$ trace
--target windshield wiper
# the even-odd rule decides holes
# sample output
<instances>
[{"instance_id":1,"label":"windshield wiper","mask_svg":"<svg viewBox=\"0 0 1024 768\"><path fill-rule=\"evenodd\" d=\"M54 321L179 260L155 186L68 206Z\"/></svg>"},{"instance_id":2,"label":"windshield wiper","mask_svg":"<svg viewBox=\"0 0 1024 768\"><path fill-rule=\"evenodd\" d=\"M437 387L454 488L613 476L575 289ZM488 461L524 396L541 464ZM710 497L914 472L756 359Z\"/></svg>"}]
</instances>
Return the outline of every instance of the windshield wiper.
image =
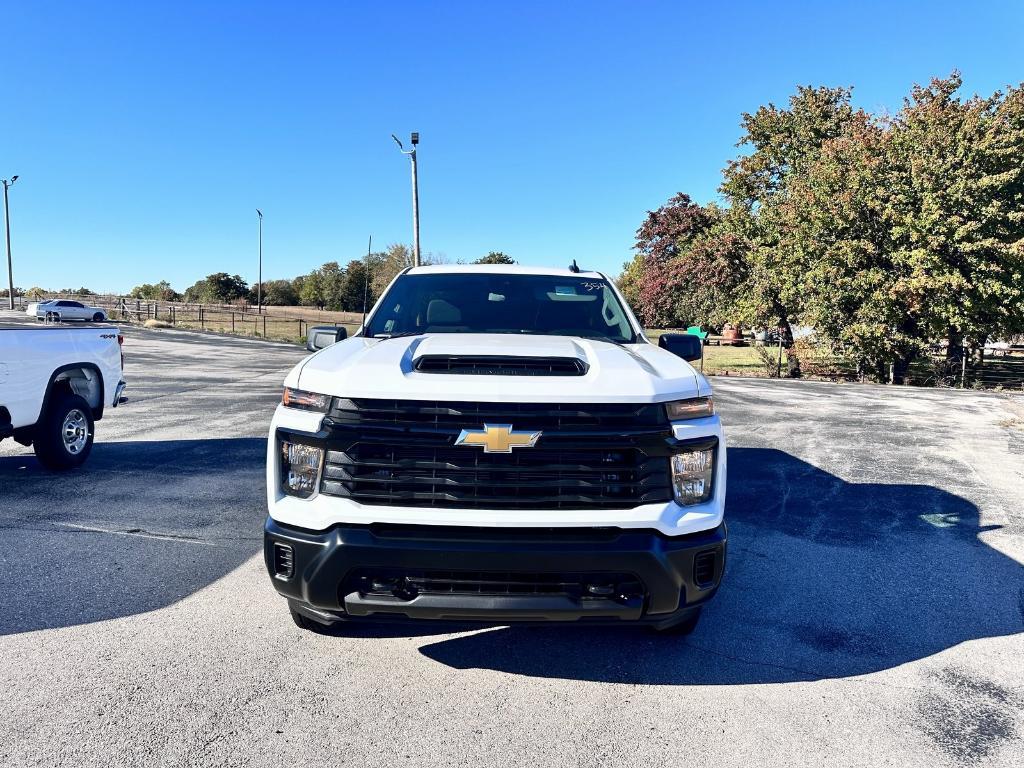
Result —
<instances>
[{"instance_id":1,"label":"windshield wiper","mask_svg":"<svg viewBox=\"0 0 1024 768\"><path fill-rule=\"evenodd\" d=\"M421 335L425 332L422 331L408 331L404 332L375 334L367 338L371 338L382 339L382 340Z\"/></svg>"}]
</instances>

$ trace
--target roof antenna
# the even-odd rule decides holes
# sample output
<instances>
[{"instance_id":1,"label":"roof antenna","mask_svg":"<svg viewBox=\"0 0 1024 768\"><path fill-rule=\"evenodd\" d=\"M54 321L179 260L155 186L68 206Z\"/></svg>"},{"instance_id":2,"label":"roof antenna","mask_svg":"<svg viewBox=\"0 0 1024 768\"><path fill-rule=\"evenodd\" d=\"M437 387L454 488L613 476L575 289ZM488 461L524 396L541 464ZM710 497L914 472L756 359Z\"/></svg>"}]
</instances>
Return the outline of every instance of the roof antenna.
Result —
<instances>
[{"instance_id":1,"label":"roof antenna","mask_svg":"<svg viewBox=\"0 0 1024 768\"><path fill-rule=\"evenodd\" d=\"M573 261L569 268L569 270L573 273L579 273L580 269L577 264L575 259L573 259Z\"/></svg>"},{"instance_id":2,"label":"roof antenna","mask_svg":"<svg viewBox=\"0 0 1024 768\"><path fill-rule=\"evenodd\" d=\"M369 238L367 254L364 264L364 288L363 307L361 329L362 336L367 336L366 327L366 321L368 298L369 266L369 260L372 248L372 234Z\"/></svg>"}]
</instances>

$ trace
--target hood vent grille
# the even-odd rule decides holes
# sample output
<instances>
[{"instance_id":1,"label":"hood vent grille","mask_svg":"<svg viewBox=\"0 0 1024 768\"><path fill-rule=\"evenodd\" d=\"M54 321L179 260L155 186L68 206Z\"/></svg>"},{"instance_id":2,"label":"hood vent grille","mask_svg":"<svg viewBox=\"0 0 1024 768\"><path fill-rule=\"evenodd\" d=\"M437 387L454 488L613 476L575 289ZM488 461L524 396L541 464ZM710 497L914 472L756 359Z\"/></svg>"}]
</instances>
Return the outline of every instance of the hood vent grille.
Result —
<instances>
[{"instance_id":1,"label":"hood vent grille","mask_svg":"<svg viewBox=\"0 0 1024 768\"><path fill-rule=\"evenodd\" d=\"M470 355L423 355L416 360L414 367L417 372L465 375L526 376L584 376L589 368L581 359L570 357L534 357L512 356Z\"/></svg>"}]
</instances>

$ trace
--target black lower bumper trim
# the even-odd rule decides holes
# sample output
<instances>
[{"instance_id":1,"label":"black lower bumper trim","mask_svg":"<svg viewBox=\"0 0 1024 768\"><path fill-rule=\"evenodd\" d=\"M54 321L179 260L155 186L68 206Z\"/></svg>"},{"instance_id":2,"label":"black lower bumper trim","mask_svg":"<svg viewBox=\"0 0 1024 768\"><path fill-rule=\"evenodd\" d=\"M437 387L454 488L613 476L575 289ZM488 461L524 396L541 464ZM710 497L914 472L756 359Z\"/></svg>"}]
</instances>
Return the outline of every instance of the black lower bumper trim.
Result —
<instances>
[{"instance_id":1,"label":"black lower bumper trim","mask_svg":"<svg viewBox=\"0 0 1024 768\"><path fill-rule=\"evenodd\" d=\"M265 561L275 587L298 610L322 622L400 618L484 622L637 622L670 623L698 608L715 594L724 570L727 538L724 524L713 530L673 538L650 530L602 529L507 529L477 528L418 526L336 526L320 533L287 526L268 518L265 527ZM290 572L281 572L281 547L291 549ZM535 580L543 591L517 595L516 590ZM633 575L629 590L608 580ZM499 573L510 582L496 593ZM423 573L444 572L444 578L423 578ZM712 579L708 581L708 558L713 558Z\"/></svg>"},{"instance_id":2,"label":"black lower bumper trim","mask_svg":"<svg viewBox=\"0 0 1024 768\"><path fill-rule=\"evenodd\" d=\"M352 592L344 596L343 606L346 616L361 617L386 614L433 620L482 621L548 621L555 617L567 621L588 618L603 618L623 620L637 620L642 616L643 601L635 597L622 602L610 599L591 599L579 600L566 596L519 597L479 595L475 596L457 595L422 594L408 600Z\"/></svg>"}]
</instances>

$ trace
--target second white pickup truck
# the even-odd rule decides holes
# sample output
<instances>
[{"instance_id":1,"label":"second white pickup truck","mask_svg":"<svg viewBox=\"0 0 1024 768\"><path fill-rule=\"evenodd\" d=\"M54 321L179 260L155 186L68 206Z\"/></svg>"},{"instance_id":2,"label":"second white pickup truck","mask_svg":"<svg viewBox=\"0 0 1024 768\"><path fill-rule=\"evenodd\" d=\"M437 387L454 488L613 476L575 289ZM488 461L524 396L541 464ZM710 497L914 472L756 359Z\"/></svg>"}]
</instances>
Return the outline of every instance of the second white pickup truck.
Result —
<instances>
[{"instance_id":1,"label":"second white pickup truck","mask_svg":"<svg viewBox=\"0 0 1024 768\"><path fill-rule=\"evenodd\" d=\"M52 470L72 469L84 463L90 453L94 437L94 424L101 419L106 407L118 407L124 393L122 338L117 327L72 328L0 325L0 439L9 437L25 445L32 445L40 463Z\"/></svg>"},{"instance_id":2,"label":"second white pickup truck","mask_svg":"<svg viewBox=\"0 0 1024 768\"><path fill-rule=\"evenodd\" d=\"M270 430L267 463L269 517L265 527L265 561L275 587L288 600L295 623L308 629L350 620L441 619L499 622L643 623L684 634L695 628L701 609L717 591L725 566L726 448L709 383L688 361L701 358L701 340L689 334L667 334L652 344L612 283L598 272L501 266L416 267L397 276L353 339L331 329L311 333L312 347L327 345L291 370Z\"/></svg>"}]
</instances>

